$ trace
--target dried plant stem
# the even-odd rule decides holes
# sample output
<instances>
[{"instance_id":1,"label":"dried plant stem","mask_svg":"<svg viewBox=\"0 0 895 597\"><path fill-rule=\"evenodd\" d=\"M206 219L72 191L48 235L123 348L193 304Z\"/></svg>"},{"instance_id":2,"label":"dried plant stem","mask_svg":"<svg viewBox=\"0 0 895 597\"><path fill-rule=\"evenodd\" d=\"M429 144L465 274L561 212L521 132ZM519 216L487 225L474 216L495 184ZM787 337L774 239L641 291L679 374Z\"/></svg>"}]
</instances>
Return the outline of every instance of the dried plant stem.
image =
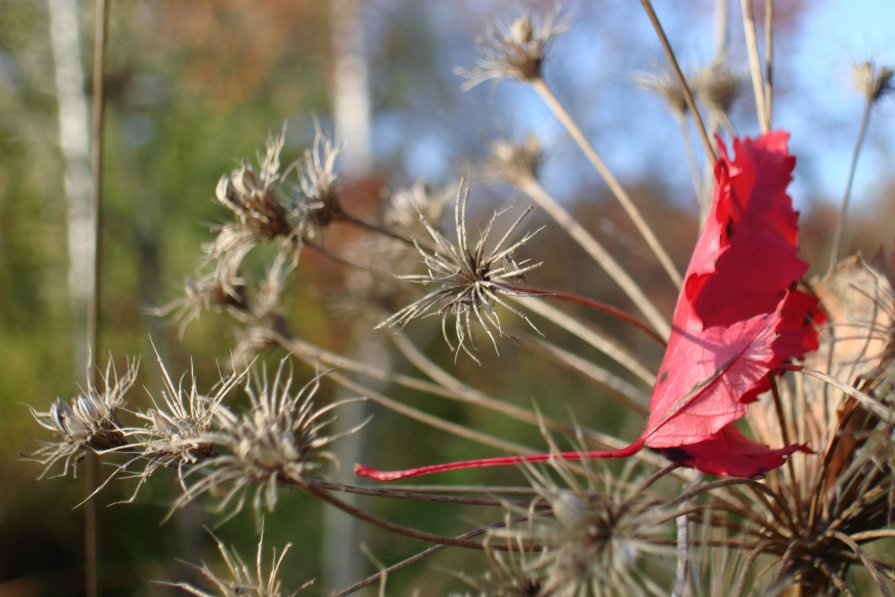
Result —
<instances>
[{"instance_id":1,"label":"dried plant stem","mask_svg":"<svg viewBox=\"0 0 895 597\"><path fill-rule=\"evenodd\" d=\"M435 545L386 568L334 594L333 597L343 597L353 593L379 580L387 577L387 575L407 567L415 563L449 547L449 545ZM529 517L519 517L507 522L500 522L484 527L473 529L455 537L457 539L469 539L484 534L490 530L502 528L506 526L523 522Z\"/></svg>"},{"instance_id":2,"label":"dried plant stem","mask_svg":"<svg viewBox=\"0 0 895 597\"><path fill-rule=\"evenodd\" d=\"M852 155L846 186L840 207L837 224L832 243L828 272L832 271L840 258L847 215L857 165L867 133L873 105L873 101L869 98L865 104L854 149Z\"/></svg>"},{"instance_id":3,"label":"dried plant stem","mask_svg":"<svg viewBox=\"0 0 895 597\"><path fill-rule=\"evenodd\" d=\"M439 535L398 524L372 514L354 506L336 497L326 490L304 482L298 486L311 496L331 505L356 518L396 534L422 541L448 546L472 549L485 549L481 542L461 538ZM534 551L538 550L539 546L532 545L525 548ZM513 548L506 547L505 551L511 551Z\"/></svg>"},{"instance_id":4,"label":"dried plant stem","mask_svg":"<svg viewBox=\"0 0 895 597\"><path fill-rule=\"evenodd\" d=\"M680 288L682 281L681 275L647 223L625 190L588 140L544 79L539 77L531 80L530 83L579 146L630 218L674 284L676 288Z\"/></svg>"},{"instance_id":5,"label":"dried plant stem","mask_svg":"<svg viewBox=\"0 0 895 597\"><path fill-rule=\"evenodd\" d=\"M562 433L574 434L576 430L573 426L546 419L538 413L491 397L476 389L468 386L432 361L421 351L404 334L394 334L392 339L396 347L407 360L437 383L454 393L457 400L509 416L517 420L538 426L542 425L548 429Z\"/></svg>"},{"instance_id":6,"label":"dried plant stem","mask_svg":"<svg viewBox=\"0 0 895 597\"><path fill-rule=\"evenodd\" d=\"M515 340L525 346L543 355L567 369L579 374L611 391L627 407L639 414L644 415L648 412L649 396L637 387L604 368L597 365L586 359L544 340L518 336Z\"/></svg>"},{"instance_id":7,"label":"dried plant stem","mask_svg":"<svg viewBox=\"0 0 895 597\"><path fill-rule=\"evenodd\" d=\"M752 0L741 0L742 13L748 57L758 119L760 130L763 134L770 131L770 119L762 77L753 9Z\"/></svg>"},{"instance_id":8,"label":"dried plant stem","mask_svg":"<svg viewBox=\"0 0 895 597\"><path fill-rule=\"evenodd\" d=\"M338 483L317 479L307 479L306 483L328 490L352 494L403 500L485 506L502 506L508 503L513 503L523 507L528 506L530 502L526 500L513 500L479 497L465 497L419 492L405 491L393 488L375 487L368 487Z\"/></svg>"},{"instance_id":9,"label":"dried plant stem","mask_svg":"<svg viewBox=\"0 0 895 597\"><path fill-rule=\"evenodd\" d=\"M558 326L575 335L620 364L645 383L651 386L655 379L655 373L651 371L622 345L615 339L598 331L591 326L555 308L538 298L534 297L512 297L514 301L518 303L530 311L539 315Z\"/></svg>"},{"instance_id":10,"label":"dried plant stem","mask_svg":"<svg viewBox=\"0 0 895 597\"><path fill-rule=\"evenodd\" d=\"M654 28L684 96L688 109L694 120L705 150L710 162L714 162L717 158L717 153L709 137L705 126L689 86L677 60L663 27L653 8L651 0L641 0L642 5L650 21Z\"/></svg>"},{"instance_id":11,"label":"dried plant stem","mask_svg":"<svg viewBox=\"0 0 895 597\"><path fill-rule=\"evenodd\" d=\"M627 272L598 241L532 177L517 180L517 186L551 216L604 270L631 300L634 305L645 317L662 338L667 338L670 333L670 325L646 294Z\"/></svg>"},{"instance_id":12,"label":"dried plant stem","mask_svg":"<svg viewBox=\"0 0 895 597\"><path fill-rule=\"evenodd\" d=\"M536 425L543 425L548 429L571 434L576 431L574 427L537 414L533 411L498 400L470 387L455 379L443 370L434 379L440 383L432 383L410 376L383 371L367 365L343 355L327 351L298 338L279 335L277 340L280 345L309 363L318 363L347 370L383 382L391 383L436 396L474 405L511 416L521 421ZM628 445L618 439L595 432L587 431L586 437L613 450ZM408 352L405 356L415 353L420 355L420 359L429 360L408 341L404 347ZM435 373L434 364L421 367L424 372ZM361 384L354 384L352 389L362 388ZM417 360L414 364L419 367L423 360ZM386 407L394 401L387 399ZM393 402L405 408L410 408L400 403ZM366 395L367 390L357 390ZM334 373L328 376L335 380ZM395 342L400 343L400 336Z\"/></svg>"},{"instance_id":13,"label":"dried plant stem","mask_svg":"<svg viewBox=\"0 0 895 597\"><path fill-rule=\"evenodd\" d=\"M768 128L772 128L773 118L773 35L774 13L774 0L766 0L765 5L765 98L767 113Z\"/></svg>"},{"instance_id":14,"label":"dried plant stem","mask_svg":"<svg viewBox=\"0 0 895 597\"><path fill-rule=\"evenodd\" d=\"M683 597L687 592L687 586L689 582L690 543L689 538L689 521L687 515L681 515L676 517L677 537L677 562L674 587L671 593L673 597Z\"/></svg>"},{"instance_id":15,"label":"dried plant stem","mask_svg":"<svg viewBox=\"0 0 895 597\"><path fill-rule=\"evenodd\" d=\"M722 60L727 56L729 44L729 40L730 0L716 0L715 11L715 59Z\"/></svg>"},{"instance_id":16,"label":"dried plant stem","mask_svg":"<svg viewBox=\"0 0 895 597\"><path fill-rule=\"evenodd\" d=\"M683 114L675 112L674 115L679 127L687 161L690 171L691 179L696 197L700 210L700 222L704 221L709 211L710 205L709 197L704 188L700 166L696 157L695 149L692 142L687 117Z\"/></svg>"},{"instance_id":17,"label":"dried plant stem","mask_svg":"<svg viewBox=\"0 0 895 597\"><path fill-rule=\"evenodd\" d=\"M468 386L432 361L401 333L392 337L396 347L411 363L443 387L453 392L457 400L506 414L520 421L540 426L548 430L571 435L581 432L585 438L610 449L620 449L627 444L616 438L585 429L581 430L572 425L559 422L544 416L540 413L498 400ZM653 463L663 464L661 459L654 459Z\"/></svg>"},{"instance_id":18,"label":"dried plant stem","mask_svg":"<svg viewBox=\"0 0 895 597\"><path fill-rule=\"evenodd\" d=\"M525 445L510 441L500 439L494 436L441 418L430 414L426 411L409 406L375 391L336 372L330 372L328 378L345 388L364 396L374 402L392 411L444 432L500 450L513 453L518 452L529 454L536 452ZM305 360L310 365L314 366L312 360Z\"/></svg>"},{"instance_id":19,"label":"dried plant stem","mask_svg":"<svg viewBox=\"0 0 895 597\"><path fill-rule=\"evenodd\" d=\"M542 289L525 286L519 286L502 283L500 287L532 296L548 297L584 306L590 309L610 315L641 330L664 348L666 344L665 340L646 324L628 313L611 305L586 297L560 291Z\"/></svg>"},{"instance_id":20,"label":"dried plant stem","mask_svg":"<svg viewBox=\"0 0 895 597\"><path fill-rule=\"evenodd\" d=\"M773 377L770 378L771 386L771 390L774 402L775 411L781 431L781 437L785 446L791 445L791 439L784 411L783 403L777 383L777 378ZM800 523L804 523L804 512L800 505L802 503L801 496L800 477L796 475L795 467L792 458L786 458L786 464L791 482L790 489L793 499L794 511L799 519Z\"/></svg>"},{"instance_id":21,"label":"dried plant stem","mask_svg":"<svg viewBox=\"0 0 895 597\"><path fill-rule=\"evenodd\" d=\"M93 225L93 257L94 261L92 287L88 299L87 328L88 356L88 379L92 385L96 385L98 374L91 360L97 358L101 349L100 340L103 281L103 220L102 197L105 110L104 93L104 78L109 16L109 5L106 0L96 0L92 92L92 120L90 161L92 178L91 193L91 217ZM88 499L85 506L85 594L89 597L96 597L99 593L99 531L100 523L99 506L96 499ZM87 496L92 496L98 485L98 459L95 453L89 452L86 457L85 491Z\"/></svg>"},{"instance_id":22,"label":"dried plant stem","mask_svg":"<svg viewBox=\"0 0 895 597\"><path fill-rule=\"evenodd\" d=\"M339 220L357 227L366 231L384 236L392 239L414 248L421 242L425 246L429 248L424 239L417 241L392 230L370 223L343 210L341 210L338 215Z\"/></svg>"}]
</instances>

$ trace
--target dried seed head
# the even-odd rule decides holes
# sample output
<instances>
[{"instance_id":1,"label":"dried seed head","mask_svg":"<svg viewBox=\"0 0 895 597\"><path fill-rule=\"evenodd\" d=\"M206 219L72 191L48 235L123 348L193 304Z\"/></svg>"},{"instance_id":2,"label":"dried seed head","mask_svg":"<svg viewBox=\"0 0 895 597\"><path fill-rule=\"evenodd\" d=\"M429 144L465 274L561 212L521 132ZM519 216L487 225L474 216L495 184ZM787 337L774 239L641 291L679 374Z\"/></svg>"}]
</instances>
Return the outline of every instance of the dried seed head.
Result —
<instances>
[{"instance_id":1,"label":"dried seed head","mask_svg":"<svg viewBox=\"0 0 895 597\"><path fill-rule=\"evenodd\" d=\"M467 79L463 88L467 90L487 80L509 78L524 81L530 81L540 78L548 44L554 37L568 30L568 19L557 22L558 9L539 19L526 14L519 17L509 25L499 24L491 29L483 40L479 40L480 57L471 69L457 71Z\"/></svg>"},{"instance_id":2,"label":"dried seed head","mask_svg":"<svg viewBox=\"0 0 895 597\"><path fill-rule=\"evenodd\" d=\"M314 238L342 213L337 186L338 177L335 173L335 165L340 149L320 130L319 125L315 122L315 134L312 147L306 151L303 158L297 164L300 190L303 196L297 207L299 215L299 229L301 237Z\"/></svg>"},{"instance_id":3,"label":"dried seed head","mask_svg":"<svg viewBox=\"0 0 895 597\"><path fill-rule=\"evenodd\" d=\"M247 565L235 550L229 548L213 535L223 563L226 568L226 575L217 575L207 563L200 566L192 566L211 584L216 595L224 597L286 597L296 595L311 585L313 581L307 582L294 592L286 592L279 577L280 569L291 546L287 544L279 554L275 548L271 554L270 562L265 573L263 546L264 536L262 531L257 547L254 566ZM188 583L173 583L163 582L162 584L181 589L189 594L205 597L213 594L195 587Z\"/></svg>"},{"instance_id":4,"label":"dried seed head","mask_svg":"<svg viewBox=\"0 0 895 597\"><path fill-rule=\"evenodd\" d=\"M489 247L489 237L497 218L504 212L496 212L491 218L474 246L469 245L466 222L467 187L461 183L455 207L455 228L457 240L455 245L424 221L426 229L436 248L432 251L416 246L427 269L427 274L404 275L399 278L435 288L423 297L408 305L381 323L377 327L404 327L410 320L435 315L441 315L443 335L451 350L458 354L461 349L478 362L469 347L475 348L472 328L476 323L488 335L496 349L495 331L498 335L504 334L495 306L501 305L522 318L536 329L524 313L507 303L501 296L529 296L513 286L522 280L525 274L541 265L528 260L516 261L512 255L541 229L525 234L520 240L510 243L510 238L531 209L524 211L493 246ZM454 344L447 331L449 319L453 319Z\"/></svg>"},{"instance_id":5,"label":"dried seed head","mask_svg":"<svg viewBox=\"0 0 895 597\"><path fill-rule=\"evenodd\" d=\"M523 552L515 557L515 569L523 573L516 577L536 579L537 595L640 595L650 582L642 571L642 556L669 556L673 553L665 546L672 533L670 522L674 519L675 511L661 500L646 493L624 478L615 480L609 473L600 474L590 469L584 478L572 473L567 462L558 460L551 463L555 474L532 467L528 468L532 484L540 495L525 512L526 522L489 532L489 542L521 546ZM519 506L506 506L517 518L523 514ZM538 544L543 548L536 552L524 547ZM545 502L551 507L544 510Z\"/></svg>"},{"instance_id":6,"label":"dried seed head","mask_svg":"<svg viewBox=\"0 0 895 597\"><path fill-rule=\"evenodd\" d=\"M676 78L666 70L655 73L640 72L633 75L632 80L635 86L654 94L663 100L674 115L682 117L688 112L689 108L682 89Z\"/></svg>"},{"instance_id":7,"label":"dried seed head","mask_svg":"<svg viewBox=\"0 0 895 597\"><path fill-rule=\"evenodd\" d=\"M163 379L162 400L151 397L153 407L135 412L136 417L146 423L142 426L123 428L122 432L127 439L127 449L129 453L136 452L137 456L120 467L125 477L137 477L139 481L130 499L134 499L142 486L158 468L175 468L182 483L184 473L192 466L218 454L211 439L212 426L216 413L224 399L244 377L232 375L222 378L209 394L200 393L195 377L191 371L189 385L185 386L183 377L175 384L162 360L156 352L156 357ZM140 464L143 470L133 470L133 464Z\"/></svg>"},{"instance_id":8,"label":"dried seed head","mask_svg":"<svg viewBox=\"0 0 895 597\"><path fill-rule=\"evenodd\" d=\"M42 478L58 461L63 463L61 475L67 475L70 469L76 474L76 466L86 450L99 451L112 450L124 444L125 440L116 415L124 404L125 396L136 380L137 366L134 361L127 362L127 371L120 378L111 359L102 377L102 391L94 386L88 376L87 389L69 403L58 397L47 412L30 409L38 424L54 433L57 438L52 442L42 442L42 446L28 457L43 464Z\"/></svg>"},{"instance_id":9,"label":"dried seed head","mask_svg":"<svg viewBox=\"0 0 895 597\"><path fill-rule=\"evenodd\" d=\"M511 184L518 186L537 178L543 154L539 140L534 134L529 133L521 143L505 139L498 139L491 144L486 169L489 174L505 180Z\"/></svg>"},{"instance_id":10,"label":"dried seed head","mask_svg":"<svg viewBox=\"0 0 895 597\"><path fill-rule=\"evenodd\" d=\"M893 89L892 83L893 75L893 69L889 66L881 66L869 61L853 65L852 70L852 83L856 90L870 103L876 102Z\"/></svg>"},{"instance_id":11,"label":"dried seed head","mask_svg":"<svg viewBox=\"0 0 895 597\"><path fill-rule=\"evenodd\" d=\"M739 98L745 88L743 76L733 71L722 61L713 61L694 76L692 86L695 95L715 114L728 114L735 101Z\"/></svg>"},{"instance_id":12,"label":"dried seed head","mask_svg":"<svg viewBox=\"0 0 895 597\"><path fill-rule=\"evenodd\" d=\"M222 405L214 410L214 431L208 437L220 455L203 461L186 473L185 477L200 476L199 481L184 485L186 493L174 504L176 508L215 488L226 488L217 510L230 510L233 515L244 506L247 489L256 485L253 506L257 514L264 505L270 511L276 506L278 484L299 482L308 475L320 471L326 462L332 462L336 459L326 448L335 441L358 430L365 423L336 435L324 435L326 428L333 420L331 413L339 407L358 400L344 400L318 409L314 401L314 396L319 386L319 376L297 391L292 391L292 376L283 360L271 384L265 373L259 380L250 375L244 389L250 400L249 411L238 416Z\"/></svg>"}]
</instances>

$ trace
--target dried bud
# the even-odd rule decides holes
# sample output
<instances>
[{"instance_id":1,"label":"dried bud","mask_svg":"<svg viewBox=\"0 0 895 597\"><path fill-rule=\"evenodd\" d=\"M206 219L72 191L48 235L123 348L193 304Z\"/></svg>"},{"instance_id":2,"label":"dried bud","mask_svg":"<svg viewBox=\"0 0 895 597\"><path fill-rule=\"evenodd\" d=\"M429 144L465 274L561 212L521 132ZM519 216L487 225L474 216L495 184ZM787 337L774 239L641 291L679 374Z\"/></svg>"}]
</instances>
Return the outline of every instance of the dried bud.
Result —
<instances>
[{"instance_id":1,"label":"dried bud","mask_svg":"<svg viewBox=\"0 0 895 597\"><path fill-rule=\"evenodd\" d=\"M855 88L868 102L873 103L877 101L893 89L892 85L893 69L888 66L879 66L870 61L866 61L862 63L854 65L852 69L852 83Z\"/></svg>"},{"instance_id":2,"label":"dried bud","mask_svg":"<svg viewBox=\"0 0 895 597\"><path fill-rule=\"evenodd\" d=\"M486 80L508 78L524 81L530 81L540 78L548 44L555 36L564 32L568 29L567 19L557 23L555 19L557 13L555 11L539 21L526 14L519 17L508 26L499 25L489 32L480 43L480 58L471 69L458 71L467 79L464 89L469 89Z\"/></svg>"}]
</instances>

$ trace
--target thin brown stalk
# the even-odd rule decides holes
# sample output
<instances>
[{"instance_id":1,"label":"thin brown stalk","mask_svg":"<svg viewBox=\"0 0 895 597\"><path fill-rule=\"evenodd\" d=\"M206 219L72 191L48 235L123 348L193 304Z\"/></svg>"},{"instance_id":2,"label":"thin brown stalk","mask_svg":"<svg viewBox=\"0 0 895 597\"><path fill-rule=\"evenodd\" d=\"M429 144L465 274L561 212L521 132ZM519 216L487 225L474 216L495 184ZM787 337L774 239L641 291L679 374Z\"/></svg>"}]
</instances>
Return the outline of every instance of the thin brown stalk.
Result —
<instances>
[{"instance_id":1,"label":"thin brown stalk","mask_svg":"<svg viewBox=\"0 0 895 597\"><path fill-rule=\"evenodd\" d=\"M520 506L528 506L530 502L526 500L511 500L481 497L467 497L420 492L405 491L388 487L369 487L333 482L320 479L307 479L306 483L331 491L337 491L351 494L422 502L449 503L465 505L494 506L500 507L508 503L514 503Z\"/></svg>"},{"instance_id":2,"label":"thin brown stalk","mask_svg":"<svg viewBox=\"0 0 895 597\"><path fill-rule=\"evenodd\" d=\"M448 545L435 545L392 565L334 594L333 597L343 597L353 593L379 580L387 577L387 575L407 567L419 561L446 549ZM530 517L526 516L507 521L503 521L468 531L454 538L458 539L469 539L483 534L489 531L526 521Z\"/></svg>"},{"instance_id":3,"label":"thin brown stalk","mask_svg":"<svg viewBox=\"0 0 895 597\"><path fill-rule=\"evenodd\" d=\"M538 77L529 82L542 98L560 122L564 126L607 185L614 196L626 212L664 269L676 288L680 288L682 281L681 275L668 255L657 239L652 229L646 222L628 194L588 140L543 78Z\"/></svg>"},{"instance_id":4,"label":"thin brown stalk","mask_svg":"<svg viewBox=\"0 0 895 597\"><path fill-rule=\"evenodd\" d=\"M392 230L366 221L343 210L338 213L337 219L369 232L387 237L402 243L411 247L416 247L417 241Z\"/></svg>"},{"instance_id":5,"label":"thin brown stalk","mask_svg":"<svg viewBox=\"0 0 895 597\"><path fill-rule=\"evenodd\" d=\"M103 283L103 220L102 197L105 110L104 93L104 77L110 7L106 0L96 0L92 90L92 120L90 165L92 178L91 195L91 213L93 224L94 261L92 287L88 300L87 326L88 358L88 376L92 384L97 383L97 370L91 361L97 358L101 350L100 336ZM88 597L96 597L99 593L100 582L99 565L99 528L100 524L99 505L97 499L88 499L85 506L85 592ZM94 493L98 485L98 460L96 454L89 452L86 458L85 492L89 496Z\"/></svg>"},{"instance_id":6,"label":"thin brown stalk","mask_svg":"<svg viewBox=\"0 0 895 597\"><path fill-rule=\"evenodd\" d=\"M328 491L310 484L299 484L300 488L311 496L331 505L356 518L395 534L422 541L441 545L471 549L484 549L483 543L476 541L471 541L467 539L441 535L427 532L393 522L360 509L334 496ZM532 545L525 548L534 551L538 550L539 546ZM505 548L507 552L513 548Z\"/></svg>"},{"instance_id":7,"label":"thin brown stalk","mask_svg":"<svg viewBox=\"0 0 895 597\"><path fill-rule=\"evenodd\" d=\"M609 276L621 289L661 336L666 339L670 333L670 325L652 301L628 273L602 245L564 208L542 187L534 177L527 177L518 181L519 189L525 193L550 215Z\"/></svg>"},{"instance_id":8,"label":"thin brown stalk","mask_svg":"<svg viewBox=\"0 0 895 597\"><path fill-rule=\"evenodd\" d=\"M650 21L654 28L684 96L688 109L694 120L706 153L712 163L717 159L717 153L710 139L690 88L682 71L665 32L653 8L651 0L641 0L642 5Z\"/></svg>"},{"instance_id":9,"label":"thin brown stalk","mask_svg":"<svg viewBox=\"0 0 895 597\"><path fill-rule=\"evenodd\" d=\"M852 189L858 161L869 127L869 123L873 105L873 99L867 99L860 123L858 134L852 155L846 186L840 208L831 248L828 272L832 270L840 258L847 215Z\"/></svg>"},{"instance_id":10,"label":"thin brown stalk","mask_svg":"<svg viewBox=\"0 0 895 597\"><path fill-rule=\"evenodd\" d=\"M770 121L761 69L753 10L752 0L741 0L741 5L750 71L760 129L763 134L770 131Z\"/></svg>"},{"instance_id":11,"label":"thin brown stalk","mask_svg":"<svg viewBox=\"0 0 895 597\"><path fill-rule=\"evenodd\" d=\"M784 414L783 403L779 391L776 378L772 376L770 379L775 411L781 431L781 435L784 445L788 446L792 444L789 432L786 418ZM805 523L801 497L801 486L800 479L796 476L794 463L791 458L787 458L786 463L791 482L789 489L792 493L794 509L801 525Z\"/></svg>"}]
</instances>

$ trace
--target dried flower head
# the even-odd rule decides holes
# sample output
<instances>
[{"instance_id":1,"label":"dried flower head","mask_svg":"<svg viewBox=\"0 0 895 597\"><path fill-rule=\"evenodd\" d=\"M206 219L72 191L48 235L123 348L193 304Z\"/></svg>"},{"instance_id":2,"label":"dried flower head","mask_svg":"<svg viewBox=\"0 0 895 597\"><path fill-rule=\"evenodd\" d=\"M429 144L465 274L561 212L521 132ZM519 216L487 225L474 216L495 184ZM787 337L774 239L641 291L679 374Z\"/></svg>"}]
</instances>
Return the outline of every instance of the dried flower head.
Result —
<instances>
[{"instance_id":1,"label":"dried flower head","mask_svg":"<svg viewBox=\"0 0 895 597\"><path fill-rule=\"evenodd\" d=\"M692 86L695 94L715 115L727 115L734 103L740 96L744 89L744 79L742 75L730 69L724 61L717 60L712 62L698 72L693 78Z\"/></svg>"},{"instance_id":2,"label":"dried flower head","mask_svg":"<svg viewBox=\"0 0 895 597\"><path fill-rule=\"evenodd\" d=\"M227 487L217 509L221 511L231 508L232 515L241 510L245 502L247 489L257 486L252 504L257 514L264 505L270 511L276 506L278 484L299 482L309 474L319 472L325 462L335 462L335 456L325 448L340 438L354 433L367 422L335 435L324 435L325 428L335 420L330 415L335 409L359 399L343 400L318 409L314 401L320 378L316 377L297 392L292 390L292 375L283 359L271 384L265 373L258 379L250 374L244 387L250 401L248 412L238 415L221 405L215 409L214 430L208 437L220 455L203 461L187 472L186 476L200 475L200 480L184 487L184 495L174 504L176 508L215 488Z\"/></svg>"},{"instance_id":3,"label":"dried flower head","mask_svg":"<svg viewBox=\"0 0 895 597\"><path fill-rule=\"evenodd\" d=\"M540 142L533 133L528 133L521 142L504 139L494 140L489 149L489 156L486 166L487 172L516 186L520 186L528 181L536 179L541 163L543 154Z\"/></svg>"},{"instance_id":4,"label":"dried flower head","mask_svg":"<svg viewBox=\"0 0 895 597\"><path fill-rule=\"evenodd\" d=\"M539 19L527 14L521 15L509 25L499 24L491 28L484 38L479 40L480 57L471 69L457 71L467 79L463 89L467 90L487 80L509 78L524 81L531 81L541 77L543 64L546 59L547 46L554 37L568 30L568 18L557 22L558 8Z\"/></svg>"},{"instance_id":5,"label":"dried flower head","mask_svg":"<svg viewBox=\"0 0 895 597\"><path fill-rule=\"evenodd\" d=\"M517 241L510 244L509 240L531 209L526 209L510 226L493 247L489 247L489 237L497 218L505 212L495 212L481 233L478 242L471 248L468 238L466 220L468 189L463 183L458 191L454 219L457 241L454 245L440 233L425 222L426 230L436 247L431 251L416 245L428 273L398 276L403 279L436 288L429 293L405 307L381 323L377 327L404 327L410 320L435 315L441 315L443 336L449 347L457 354L461 349L478 362L467 344L475 348L472 325L479 324L497 349L494 333L504 334L495 305L501 305L525 320L536 330L526 315L505 301L501 296L530 296L515 286L530 271L542 265L526 259L517 262L512 254L541 230L527 233ZM448 322L452 318L455 344L448 335Z\"/></svg>"},{"instance_id":6,"label":"dried flower head","mask_svg":"<svg viewBox=\"0 0 895 597\"><path fill-rule=\"evenodd\" d=\"M337 186L338 177L335 172L335 165L340 149L334 145L333 141L324 135L320 129L319 125L315 123L315 134L312 146L298 163L298 172L299 184L303 200L297 206L300 216L299 230L302 237L314 238L342 213Z\"/></svg>"},{"instance_id":7,"label":"dried flower head","mask_svg":"<svg viewBox=\"0 0 895 597\"><path fill-rule=\"evenodd\" d=\"M213 535L221 558L226 569L226 575L217 575L211 567L203 562L202 566L194 566L213 587L213 593L202 590L187 583L159 583L181 589L189 594L201 597L286 597L296 595L313 584L313 580L305 583L296 591L288 592L283 588L282 581L278 578L281 567L292 543L286 545L278 555L276 548L271 554L269 569L265 572L263 548L264 536L263 529L257 547L254 567L246 564L235 550L229 548Z\"/></svg>"},{"instance_id":8,"label":"dried flower head","mask_svg":"<svg viewBox=\"0 0 895 597\"><path fill-rule=\"evenodd\" d=\"M279 239L285 239L295 260L300 249L300 237L297 233L297 225L301 215L294 201L283 198L276 187L281 178L280 167L280 154L284 145L285 133L269 138L264 158L260 158L259 171L244 161L239 167L220 179L216 189L216 197L220 203L232 211L238 220L222 225L214 241L205 248L210 260L215 263L219 278L223 281L236 277L243 259L256 245Z\"/></svg>"},{"instance_id":9,"label":"dried flower head","mask_svg":"<svg viewBox=\"0 0 895 597\"><path fill-rule=\"evenodd\" d=\"M893 89L892 81L894 72L891 66L880 66L870 61L866 61L852 66L852 83L856 90L870 103L876 102Z\"/></svg>"},{"instance_id":10,"label":"dried flower head","mask_svg":"<svg viewBox=\"0 0 895 597\"><path fill-rule=\"evenodd\" d=\"M123 428L122 432L128 440L125 448L129 454L136 452L136 456L120 467L126 476L140 479L129 501L134 499L142 486L159 468L174 468L182 485L185 472L204 460L219 455L211 439L212 426L216 413L224 399L244 377L240 375L225 376L207 395L199 391L194 373L190 373L190 384L185 387L183 376L175 383L157 352L156 357L163 379L162 400L157 400L151 396L152 408L135 412L136 417L146 423L141 426ZM130 470L133 464L143 465L140 471Z\"/></svg>"},{"instance_id":11,"label":"dried flower head","mask_svg":"<svg viewBox=\"0 0 895 597\"><path fill-rule=\"evenodd\" d=\"M536 587L536 595L593 596L642 594L652 582L643 566L643 558L674 556L667 544L673 533L671 523L682 510L645 491L655 478L637 484L629 478L631 466L621 480L588 467L584 477L574 474L566 461L550 461L552 471L528 467L531 482L540 495L526 511L526 522L489 531L489 541L510 541L517 546L527 546L511 568L506 565L507 557L502 558L503 568L517 570L516 578L528 579L528 586ZM516 506L507 506L517 517L522 511ZM542 547L538 552L530 548L535 545Z\"/></svg>"},{"instance_id":12,"label":"dried flower head","mask_svg":"<svg viewBox=\"0 0 895 597\"><path fill-rule=\"evenodd\" d=\"M88 374L87 389L69 403L58 397L48 411L44 412L29 408L37 423L57 435L54 441L42 442L42 446L28 457L45 465L41 478L58 462L62 462L61 476L67 475L70 469L75 475L76 466L87 450L98 452L115 449L126 442L118 421L118 414L124 403L126 394L135 382L138 368L134 361L128 362L126 372L119 378L114 364L110 358L101 380L101 389L95 386Z\"/></svg>"},{"instance_id":13,"label":"dried flower head","mask_svg":"<svg viewBox=\"0 0 895 597\"><path fill-rule=\"evenodd\" d=\"M684 93L679 83L672 73L667 70L663 70L656 73L638 72L631 77L634 85L657 96L663 100L674 115L680 117L686 115L689 109Z\"/></svg>"}]
</instances>

